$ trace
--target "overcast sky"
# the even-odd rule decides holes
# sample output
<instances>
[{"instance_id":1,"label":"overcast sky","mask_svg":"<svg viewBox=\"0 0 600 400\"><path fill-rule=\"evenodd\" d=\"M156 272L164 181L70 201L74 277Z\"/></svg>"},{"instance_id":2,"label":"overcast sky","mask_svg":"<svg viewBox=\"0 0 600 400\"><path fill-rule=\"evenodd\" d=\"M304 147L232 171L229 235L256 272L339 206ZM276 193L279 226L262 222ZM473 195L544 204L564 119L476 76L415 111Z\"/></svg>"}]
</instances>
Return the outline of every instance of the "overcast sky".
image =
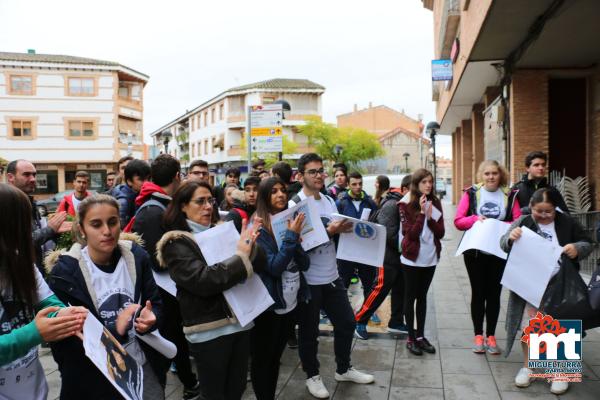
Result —
<instances>
[{"instance_id":1,"label":"overcast sky","mask_svg":"<svg viewBox=\"0 0 600 400\"><path fill-rule=\"evenodd\" d=\"M307 78L326 87L323 97L323 118L334 123L336 115L351 111L355 102L361 109L371 102L375 105L385 104L415 118L422 113L425 123L434 119L435 108L431 98L430 62L433 56L432 12L423 8L421 0L375 0L368 2L355 0L251 1L234 0L224 1L157 1L121 0L85 1L57 0L51 1L0 1L2 51L24 52L33 48L39 53L72 55L115 61L151 76L144 93L144 132L148 134L181 114L231 87L273 78ZM439 153L450 158L449 138L440 138Z\"/></svg>"}]
</instances>

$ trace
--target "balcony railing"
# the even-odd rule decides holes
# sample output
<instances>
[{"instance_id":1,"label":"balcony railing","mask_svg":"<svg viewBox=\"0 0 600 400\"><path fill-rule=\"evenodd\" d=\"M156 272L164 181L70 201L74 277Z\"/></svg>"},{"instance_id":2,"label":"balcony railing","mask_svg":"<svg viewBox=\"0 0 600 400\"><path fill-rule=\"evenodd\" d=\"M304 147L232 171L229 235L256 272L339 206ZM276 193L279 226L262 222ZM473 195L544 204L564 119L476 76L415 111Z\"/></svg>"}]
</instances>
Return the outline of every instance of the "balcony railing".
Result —
<instances>
[{"instance_id":1,"label":"balcony railing","mask_svg":"<svg viewBox=\"0 0 600 400\"><path fill-rule=\"evenodd\" d=\"M460 21L461 8L460 7L460 0L445 0L441 21L439 36L439 49L440 58L449 58L453 42L456 37Z\"/></svg>"}]
</instances>

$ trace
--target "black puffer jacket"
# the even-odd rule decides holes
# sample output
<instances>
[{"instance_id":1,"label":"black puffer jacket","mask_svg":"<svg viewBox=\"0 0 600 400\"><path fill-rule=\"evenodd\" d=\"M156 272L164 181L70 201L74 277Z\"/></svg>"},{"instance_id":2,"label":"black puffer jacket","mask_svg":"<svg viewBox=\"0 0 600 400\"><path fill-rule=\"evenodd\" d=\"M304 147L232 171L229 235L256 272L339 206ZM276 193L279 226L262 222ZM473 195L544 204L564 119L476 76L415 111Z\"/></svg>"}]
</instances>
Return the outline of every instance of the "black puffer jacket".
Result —
<instances>
[{"instance_id":1,"label":"black puffer jacket","mask_svg":"<svg viewBox=\"0 0 600 400\"><path fill-rule=\"evenodd\" d=\"M165 234L157 245L157 259L162 268L168 269L170 276L177 285L177 299L180 305L183 322L183 332L188 334L211 330L237 322L224 297L223 292L251 276L256 271L261 270L267 262L264 252L255 246L250 257L239 253L222 262L211 266L207 265L203 255L192 234L185 231L170 231Z\"/></svg>"},{"instance_id":2,"label":"black puffer jacket","mask_svg":"<svg viewBox=\"0 0 600 400\"><path fill-rule=\"evenodd\" d=\"M549 185L545 177L540 180L536 180L528 179L528 175L524 174L519 182L517 182L512 188L518 190L517 198L520 206L522 214L530 214L529 205L530 200L536 190L543 188L550 187L557 195L556 197L559 204L556 204L562 211L568 214L569 210L560 192L555 188Z\"/></svg>"}]
</instances>

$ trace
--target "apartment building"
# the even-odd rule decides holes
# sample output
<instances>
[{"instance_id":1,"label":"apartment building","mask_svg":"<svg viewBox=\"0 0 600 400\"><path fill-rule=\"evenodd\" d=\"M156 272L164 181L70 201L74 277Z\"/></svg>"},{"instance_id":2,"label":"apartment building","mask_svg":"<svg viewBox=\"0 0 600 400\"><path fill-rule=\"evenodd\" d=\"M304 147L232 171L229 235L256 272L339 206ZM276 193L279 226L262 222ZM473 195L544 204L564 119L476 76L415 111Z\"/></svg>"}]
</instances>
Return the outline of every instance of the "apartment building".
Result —
<instances>
[{"instance_id":1,"label":"apartment building","mask_svg":"<svg viewBox=\"0 0 600 400\"><path fill-rule=\"evenodd\" d=\"M208 162L214 174L221 175L227 167L238 166L242 172L247 172L246 160L247 156L242 142L246 128L246 111L248 106L269 104L278 99L284 99L291 105L291 111L286 113L283 122L283 133L289 140L298 143L297 154L284 155L288 159L297 159L308 150L307 138L298 133L298 127L304 124L307 117L312 116L321 117L321 96L325 90L323 86L305 79L272 79L228 89L156 130L150 134L156 147L183 160L184 166L196 159L202 159ZM253 154L253 158L257 158L261 154Z\"/></svg>"},{"instance_id":2,"label":"apartment building","mask_svg":"<svg viewBox=\"0 0 600 400\"><path fill-rule=\"evenodd\" d=\"M38 173L38 195L51 194L69 189L77 170L87 170L91 176L91 189L101 190L107 172L116 168L116 160L128 154L141 159L147 158L143 140L143 89L149 79L147 75L115 62L73 56L38 54L31 50L27 53L0 52L0 156L6 160L27 159L35 163Z\"/></svg>"},{"instance_id":3,"label":"apartment building","mask_svg":"<svg viewBox=\"0 0 600 400\"><path fill-rule=\"evenodd\" d=\"M365 166L370 173L392 173L396 174L413 171L426 166L431 141L423 136L423 123L420 115L415 119L407 115L402 111L398 111L384 105L374 106L370 102L368 107L361 109L355 104L352 112L336 116L339 128L350 127L361 128L373 133L377 134L385 154L381 159L376 160L374 165L370 160Z\"/></svg>"},{"instance_id":4,"label":"apartment building","mask_svg":"<svg viewBox=\"0 0 600 400\"><path fill-rule=\"evenodd\" d=\"M600 2L593 0L566 1L522 0L421 0L425 8L433 11L435 58L452 60L452 81L434 82L432 97L437 103L437 121L441 125L440 134L451 135L453 146L453 200L458 200L461 189L475 181L476 168L483 159L496 159L508 167L513 183L525 171L524 158L529 151L540 150L548 153L550 170L565 172L569 177L588 176L595 198L596 209L600 208L600 71L600 47L597 43Z\"/></svg>"}]
</instances>

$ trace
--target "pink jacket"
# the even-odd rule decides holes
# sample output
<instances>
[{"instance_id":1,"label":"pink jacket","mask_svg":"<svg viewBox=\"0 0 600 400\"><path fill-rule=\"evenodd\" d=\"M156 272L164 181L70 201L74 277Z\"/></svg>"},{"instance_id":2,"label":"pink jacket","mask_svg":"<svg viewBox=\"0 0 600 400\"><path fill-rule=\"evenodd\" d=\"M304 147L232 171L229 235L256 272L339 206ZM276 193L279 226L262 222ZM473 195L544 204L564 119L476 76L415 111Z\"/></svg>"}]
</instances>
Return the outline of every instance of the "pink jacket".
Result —
<instances>
[{"instance_id":1,"label":"pink jacket","mask_svg":"<svg viewBox=\"0 0 600 400\"><path fill-rule=\"evenodd\" d=\"M479 218L476 212L477 206L477 192L481 189L482 185L475 185L466 189L457 207L454 223L457 229L465 231L471 228L472 226ZM504 220L505 222L510 223L517 219L521 216L521 210L516 195L519 191L515 190L511 190L507 188L502 188L507 198L507 204L509 209Z\"/></svg>"}]
</instances>

